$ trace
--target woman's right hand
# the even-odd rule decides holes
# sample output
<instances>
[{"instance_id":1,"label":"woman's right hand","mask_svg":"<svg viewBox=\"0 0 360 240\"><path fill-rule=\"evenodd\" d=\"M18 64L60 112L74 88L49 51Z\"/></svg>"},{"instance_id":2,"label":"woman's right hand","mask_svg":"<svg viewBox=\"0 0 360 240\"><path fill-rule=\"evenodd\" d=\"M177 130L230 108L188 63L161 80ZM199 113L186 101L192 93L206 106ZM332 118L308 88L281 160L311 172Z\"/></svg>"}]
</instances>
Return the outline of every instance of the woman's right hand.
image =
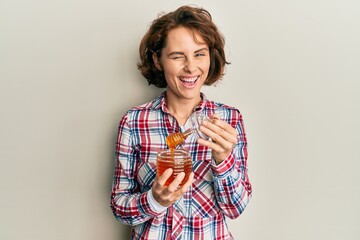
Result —
<instances>
[{"instance_id":1,"label":"woman's right hand","mask_svg":"<svg viewBox=\"0 0 360 240\"><path fill-rule=\"evenodd\" d=\"M167 186L164 185L167 180L171 175L173 170L170 168L163 172L163 173L160 177L156 177L152 187L152 193L155 200L161 205L165 207L168 207L178 200L188 189L191 185L193 181L193 176L194 176L193 172L191 172L188 179L184 184L183 186L179 187L179 185L182 181L184 179L185 173L183 172L179 173L173 181Z\"/></svg>"}]
</instances>

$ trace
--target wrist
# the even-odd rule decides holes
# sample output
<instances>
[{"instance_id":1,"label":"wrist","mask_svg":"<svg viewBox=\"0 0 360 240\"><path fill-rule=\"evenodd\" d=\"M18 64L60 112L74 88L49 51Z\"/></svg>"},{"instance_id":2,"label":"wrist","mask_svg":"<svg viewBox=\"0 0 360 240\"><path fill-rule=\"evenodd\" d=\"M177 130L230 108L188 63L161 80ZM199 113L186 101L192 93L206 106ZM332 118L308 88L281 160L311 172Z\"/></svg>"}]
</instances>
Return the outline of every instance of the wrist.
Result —
<instances>
[{"instance_id":1,"label":"wrist","mask_svg":"<svg viewBox=\"0 0 360 240\"><path fill-rule=\"evenodd\" d=\"M155 200L154 195L153 197L152 189L150 189L147 194L147 199L151 208L156 212L157 212L159 213L164 211L168 208L164 206L163 206Z\"/></svg>"},{"instance_id":2,"label":"wrist","mask_svg":"<svg viewBox=\"0 0 360 240\"><path fill-rule=\"evenodd\" d=\"M230 151L229 153L219 154L213 154L212 157L215 164L218 165L222 163L222 162L228 158L230 157L228 156L232 153Z\"/></svg>"}]
</instances>

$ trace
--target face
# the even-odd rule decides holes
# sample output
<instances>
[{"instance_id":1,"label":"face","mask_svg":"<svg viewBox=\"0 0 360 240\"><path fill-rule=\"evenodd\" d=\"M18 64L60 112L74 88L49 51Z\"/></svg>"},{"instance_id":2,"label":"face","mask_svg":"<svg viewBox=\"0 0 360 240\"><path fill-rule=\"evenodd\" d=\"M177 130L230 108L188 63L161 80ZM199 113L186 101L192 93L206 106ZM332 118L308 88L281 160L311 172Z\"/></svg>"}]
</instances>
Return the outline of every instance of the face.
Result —
<instances>
[{"instance_id":1,"label":"face","mask_svg":"<svg viewBox=\"0 0 360 240\"><path fill-rule=\"evenodd\" d=\"M155 55L153 56L156 67L164 73L167 84L167 97L179 100L182 99L198 101L200 100L200 90L207 78L210 66L210 58L208 46L200 34L196 32L183 27L179 27L169 31L166 41L166 46L162 49L160 59Z\"/></svg>"}]
</instances>

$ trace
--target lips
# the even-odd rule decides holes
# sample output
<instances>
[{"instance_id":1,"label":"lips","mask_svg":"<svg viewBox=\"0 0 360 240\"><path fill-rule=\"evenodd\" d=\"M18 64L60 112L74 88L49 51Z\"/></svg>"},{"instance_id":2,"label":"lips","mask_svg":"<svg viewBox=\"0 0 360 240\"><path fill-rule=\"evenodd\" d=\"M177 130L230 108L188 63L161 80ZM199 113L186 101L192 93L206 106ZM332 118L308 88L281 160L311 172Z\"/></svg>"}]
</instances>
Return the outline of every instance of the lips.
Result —
<instances>
[{"instance_id":1,"label":"lips","mask_svg":"<svg viewBox=\"0 0 360 240\"><path fill-rule=\"evenodd\" d=\"M199 78L199 76L194 76L192 77L179 77L180 80L185 87L189 88L194 87L196 83Z\"/></svg>"}]
</instances>

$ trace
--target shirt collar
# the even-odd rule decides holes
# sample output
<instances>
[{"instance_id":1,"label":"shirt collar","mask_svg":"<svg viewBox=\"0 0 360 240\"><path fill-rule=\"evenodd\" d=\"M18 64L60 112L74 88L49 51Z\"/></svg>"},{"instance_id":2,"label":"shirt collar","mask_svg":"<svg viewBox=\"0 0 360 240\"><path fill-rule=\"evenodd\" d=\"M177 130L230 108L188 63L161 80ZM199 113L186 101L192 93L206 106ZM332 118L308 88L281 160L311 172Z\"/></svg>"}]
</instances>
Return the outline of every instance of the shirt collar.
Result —
<instances>
[{"instance_id":1,"label":"shirt collar","mask_svg":"<svg viewBox=\"0 0 360 240\"><path fill-rule=\"evenodd\" d=\"M207 99L207 98L204 93L200 92L201 98L202 99L198 106L195 107L194 112L202 112L204 109L208 100Z\"/></svg>"},{"instance_id":2,"label":"shirt collar","mask_svg":"<svg viewBox=\"0 0 360 240\"><path fill-rule=\"evenodd\" d=\"M159 97L159 106L165 114L166 113L170 113L167 107L166 102L166 91L163 91ZM200 103L194 108L194 112L202 112L204 109L208 100L204 93L200 92L201 98L202 99Z\"/></svg>"}]
</instances>

